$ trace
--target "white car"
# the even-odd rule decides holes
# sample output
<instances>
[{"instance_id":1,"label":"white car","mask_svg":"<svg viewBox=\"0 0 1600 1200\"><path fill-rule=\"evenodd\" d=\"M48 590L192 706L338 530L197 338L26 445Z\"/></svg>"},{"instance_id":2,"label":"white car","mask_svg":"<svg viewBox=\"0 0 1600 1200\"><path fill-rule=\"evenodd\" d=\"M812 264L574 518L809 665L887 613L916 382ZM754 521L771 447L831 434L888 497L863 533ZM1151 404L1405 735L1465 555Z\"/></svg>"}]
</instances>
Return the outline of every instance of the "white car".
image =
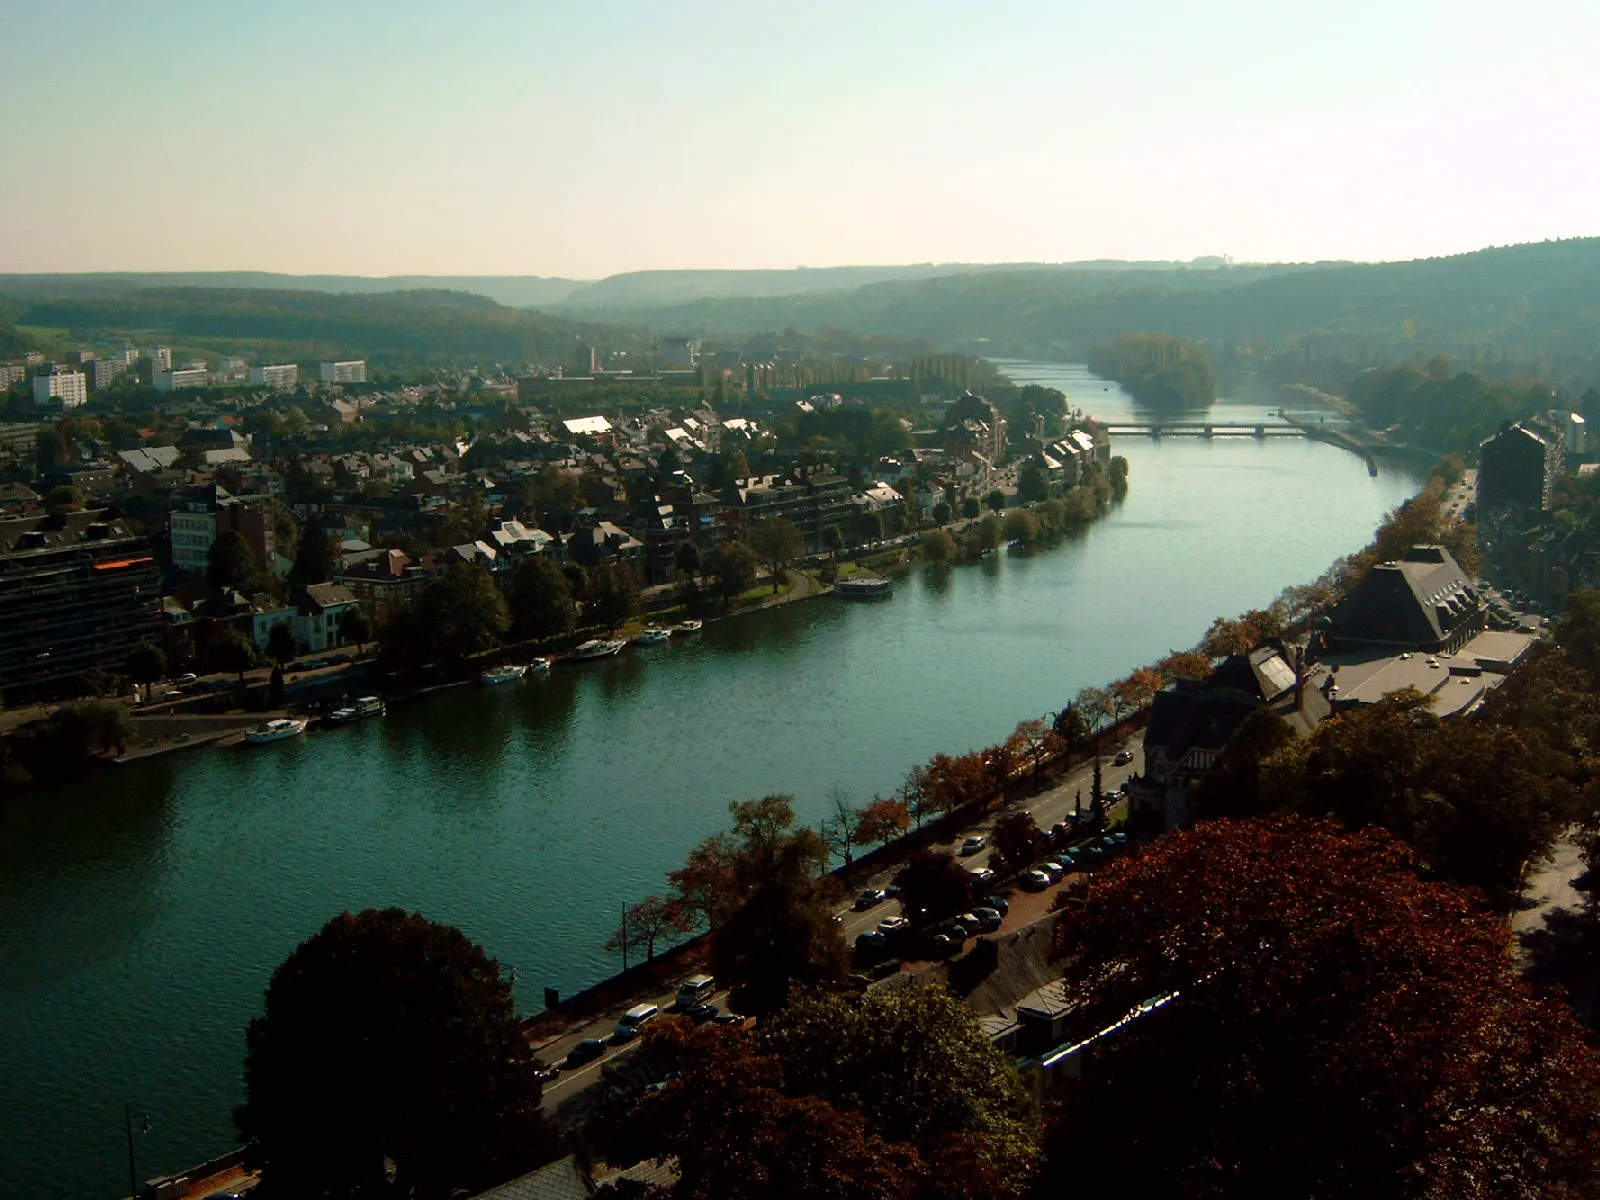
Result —
<instances>
[{"instance_id":1,"label":"white car","mask_svg":"<svg viewBox=\"0 0 1600 1200\"><path fill-rule=\"evenodd\" d=\"M885 917L879 924L878 932L885 935L891 935L909 927L910 923L907 918L896 916Z\"/></svg>"},{"instance_id":2,"label":"white car","mask_svg":"<svg viewBox=\"0 0 1600 1200\"><path fill-rule=\"evenodd\" d=\"M995 879L996 875L994 871L986 868L975 868L970 871L973 882L978 885L987 885Z\"/></svg>"},{"instance_id":3,"label":"white car","mask_svg":"<svg viewBox=\"0 0 1600 1200\"><path fill-rule=\"evenodd\" d=\"M967 838L963 843L958 854L962 856L969 856L980 852L987 844L987 838L982 835L976 835Z\"/></svg>"}]
</instances>

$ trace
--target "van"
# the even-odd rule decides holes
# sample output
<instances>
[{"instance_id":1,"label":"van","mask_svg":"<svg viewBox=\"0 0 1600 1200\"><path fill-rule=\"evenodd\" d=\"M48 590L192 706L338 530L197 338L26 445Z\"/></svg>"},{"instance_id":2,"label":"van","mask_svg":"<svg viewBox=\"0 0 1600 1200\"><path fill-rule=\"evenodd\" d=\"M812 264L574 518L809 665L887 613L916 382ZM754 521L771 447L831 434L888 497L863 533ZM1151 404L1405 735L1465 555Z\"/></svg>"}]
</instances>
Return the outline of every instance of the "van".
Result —
<instances>
[{"instance_id":1,"label":"van","mask_svg":"<svg viewBox=\"0 0 1600 1200\"><path fill-rule=\"evenodd\" d=\"M715 982L711 975L700 974L690 978L681 985L677 993L676 1000L677 1007L682 1008L705 1001L715 990Z\"/></svg>"},{"instance_id":2,"label":"van","mask_svg":"<svg viewBox=\"0 0 1600 1200\"><path fill-rule=\"evenodd\" d=\"M620 1043L632 1040L646 1023L658 1015L660 1009L654 1004L641 1004L627 1010L615 1028L612 1041Z\"/></svg>"}]
</instances>

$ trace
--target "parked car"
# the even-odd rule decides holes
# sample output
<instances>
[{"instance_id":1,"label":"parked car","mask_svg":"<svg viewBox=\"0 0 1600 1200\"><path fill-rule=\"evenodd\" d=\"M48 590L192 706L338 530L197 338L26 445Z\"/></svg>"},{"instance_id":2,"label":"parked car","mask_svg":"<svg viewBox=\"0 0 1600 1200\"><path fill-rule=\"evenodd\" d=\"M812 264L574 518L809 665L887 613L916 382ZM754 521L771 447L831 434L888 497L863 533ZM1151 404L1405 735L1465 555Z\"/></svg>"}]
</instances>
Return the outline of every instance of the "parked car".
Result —
<instances>
[{"instance_id":1,"label":"parked car","mask_svg":"<svg viewBox=\"0 0 1600 1200\"><path fill-rule=\"evenodd\" d=\"M542 1085L554 1082L559 1076L562 1069L561 1063L536 1071L534 1079Z\"/></svg>"},{"instance_id":2,"label":"parked car","mask_svg":"<svg viewBox=\"0 0 1600 1200\"><path fill-rule=\"evenodd\" d=\"M972 916L976 922L977 932L982 933L994 932L999 929L1003 923L1003 919L1000 913L992 908L981 907L974 910Z\"/></svg>"},{"instance_id":3,"label":"parked car","mask_svg":"<svg viewBox=\"0 0 1600 1200\"><path fill-rule=\"evenodd\" d=\"M978 902L979 905L996 911L1003 917L1009 913L1009 903L1004 897L992 895L982 897Z\"/></svg>"},{"instance_id":4,"label":"parked car","mask_svg":"<svg viewBox=\"0 0 1600 1200\"><path fill-rule=\"evenodd\" d=\"M675 1003L679 1009L702 1002L715 991L715 983L712 975L698 974L687 979L678 990Z\"/></svg>"},{"instance_id":5,"label":"parked car","mask_svg":"<svg viewBox=\"0 0 1600 1200\"><path fill-rule=\"evenodd\" d=\"M979 852L987 846L987 838L982 835L976 835L967 838L963 843L958 854L962 856L970 856Z\"/></svg>"},{"instance_id":6,"label":"parked car","mask_svg":"<svg viewBox=\"0 0 1600 1200\"><path fill-rule=\"evenodd\" d=\"M889 916L880 921L877 932L886 936L897 933L908 928L911 924L907 918L899 916Z\"/></svg>"},{"instance_id":7,"label":"parked car","mask_svg":"<svg viewBox=\"0 0 1600 1200\"><path fill-rule=\"evenodd\" d=\"M744 1016L731 1012L721 1012L712 1019L712 1023L721 1026L743 1025L745 1021Z\"/></svg>"},{"instance_id":8,"label":"parked car","mask_svg":"<svg viewBox=\"0 0 1600 1200\"><path fill-rule=\"evenodd\" d=\"M297 669L302 670L310 670L326 668L330 665L329 660L319 658L306 661L296 664Z\"/></svg>"},{"instance_id":9,"label":"parked car","mask_svg":"<svg viewBox=\"0 0 1600 1200\"><path fill-rule=\"evenodd\" d=\"M864 890L858 895L854 907L855 911L865 911L881 903L887 898L887 894L884 890L876 888L869 888Z\"/></svg>"},{"instance_id":10,"label":"parked car","mask_svg":"<svg viewBox=\"0 0 1600 1200\"><path fill-rule=\"evenodd\" d=\"M1038 869L1044 872L1049 878L1052 884L1060 881L1065 873L1065 869L1060 862L1052 860L1039 864Z\"/></svg>"},{"instance_id":11,"label":"parked car","mask_svg":"<svg viewBox=\"0 0 1600 1200\"><path fill-rule=\"evenodd\" d=\"M570 1068L582 1065L600 1057L605 1051L605 1042L595 1038L589 1038L581 1041L569 1052L564 1061L565 1067Z\"/></svg>"},{"instance_id":12,"label":"parked car","mask_svg":"<svg viewBox=\"0 0 1600 1200\"><path fill-rule=\"evenodd\" d=\"M993 870L986 868L975 868L970 871L974 885L985 886L992 882L997 877Z\"/></svg>"},{"instance_id":13,"label":"parked car","mask_svg":"<svg viewBox=\"0 0 1600 1200\"><path fill-rule=\"evenodd\" d=\"M1071 839L1076 834L1075 824L1069 820L1062 820L1054 824L1049 832L1050 840L1056 844L1063 844Z\"/></svg>"},{"instance_id":14,"label":"parked car","mask_svg":"<svg viewBox=\"0 0 1600 1200\"><path fill-rule=\"evenodd\" d=\"M626 1011L616 1026L612 1036L612 1042L621 1044L631 1041L638 1035L643 1026L659 1014L658 1005L646 1003L635 1006Z\"/></svg>"},{"instance_id":15,"label":"parked car","mask_svg":"<svg viewBox=\"0 0 1600 1200\"><path fill-rule=\"evenodd\" d=\"M698 1024L702 1024L715 1018L721 1010L715 1005L704 1003L692 1003L679 1008L678 1014Z\"/></svg>"},{"instance_id":16,"label":"parked car","mask_svg":"<svg viewBox=\"0 0 1600 1200\"><path fill-rule=\"evenodd\" d=\"M198 682L198 676L191 672L181 674L172 678L170 681L174 686L181 687L191 686Z\"/></svg>"},{"instance_id":17,"label":"parked car","mask_svg":"<svg viewBox=\"0 0 1600 1200\"><path fill-rule=\"evenodd\" d=\"M1134 754L1129 750L1124 749L1116 754L1113 760L1113 764L1117 766L1128 765L1134 761Z\"/></svg>"},{"instance_id":18,"label":"parked car","mask_svg":"<svg viewBox=\"0 0 1600 1200\"><path fill-rule=\"evenodd\" d=\"M962 943L951 936L943 933L933 935L927 939L926 953L929 958L935 959L948 957L959 951Z\"/></svg>"},{"instance_id":19,"label":"parked car","mask_svg":"<svg viewBox=\"0 0 1600 1200\"><path fill-rule=\"evenodd\" d=\"M1034 869L1023 872L1019 877L1019 883L1024 889L1032 891L1041 891L1049 887L1052 881L1048 875L1040 870Z\"/></svg>"}]
</instances>

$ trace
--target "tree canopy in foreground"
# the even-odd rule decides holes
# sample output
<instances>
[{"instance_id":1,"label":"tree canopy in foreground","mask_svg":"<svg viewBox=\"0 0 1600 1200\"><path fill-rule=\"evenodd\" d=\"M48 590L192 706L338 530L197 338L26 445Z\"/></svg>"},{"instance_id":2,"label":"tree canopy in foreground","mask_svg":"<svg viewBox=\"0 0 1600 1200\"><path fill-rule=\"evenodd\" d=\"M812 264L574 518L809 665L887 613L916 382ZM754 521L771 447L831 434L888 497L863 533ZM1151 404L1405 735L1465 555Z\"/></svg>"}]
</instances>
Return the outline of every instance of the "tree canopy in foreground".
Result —
<instances>
[{"instance_id":1,"label":"tree canopy in foreground","mask_svg":"<svg viewBox=\"0 0 1600 1200\"><path fill-rule=\"evenodd\" d=\"M1600 1195L1600 1073L1566 1004L1535 998L1516 976L1506 953L1509 931L1471 892L1418 879L1409 849L1378 829L1348 835L1330 822L1278 816L1202 823L1096 875L1083 905L1064 910L1057 949L1072 958L1066 982L1090 1028L1104 1028L1144 1004L1167 999L1096 1045L1054 1128L1052 1151L1085 1192L1099 1184L1144 1197L1473 1197L1576 1197Z\"/></svg>"},{"instance_id":2,"label":"tree canopy in foreground","mask_svg":"<svg viewBox=\"0 0 1600 1200\"><path fill-rule=\"evenodd\" d=\"M262 1174L261 1198L316 1196L448 1198L459 1187L474 1193L558 1156L558 1139L540 1111L541 1085L498 963L458 930L397 909L340 914L295 950L271 977L263 1014L248 1027L244 1103L235 1113L236 1124Z\"/></svg>"}]
</instances>

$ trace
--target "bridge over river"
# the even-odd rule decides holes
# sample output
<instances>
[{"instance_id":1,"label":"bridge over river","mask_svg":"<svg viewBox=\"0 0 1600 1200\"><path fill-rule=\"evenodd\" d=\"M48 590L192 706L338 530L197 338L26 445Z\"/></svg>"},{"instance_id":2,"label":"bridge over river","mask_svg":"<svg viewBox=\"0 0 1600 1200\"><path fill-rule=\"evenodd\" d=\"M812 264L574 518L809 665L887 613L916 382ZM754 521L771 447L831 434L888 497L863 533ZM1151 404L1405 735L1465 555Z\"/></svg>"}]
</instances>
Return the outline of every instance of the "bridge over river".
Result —
<instances>
[{"instance_id":1,"label":"bridge over river","mask_svg":"<svg viewBox=\"0 0 1600 1200\"><path fill-rule=\"evenodd\" d=\"M1175 437L1252 437L1258 439L1285 437L1297 438L1307 436L1301 427L1285 421L1274 421L1254 424L1173 420L1150 422L1108 422L1104 428L1113 436L1145 435L1152 438Z\"/></svg>"}]
</instances>

